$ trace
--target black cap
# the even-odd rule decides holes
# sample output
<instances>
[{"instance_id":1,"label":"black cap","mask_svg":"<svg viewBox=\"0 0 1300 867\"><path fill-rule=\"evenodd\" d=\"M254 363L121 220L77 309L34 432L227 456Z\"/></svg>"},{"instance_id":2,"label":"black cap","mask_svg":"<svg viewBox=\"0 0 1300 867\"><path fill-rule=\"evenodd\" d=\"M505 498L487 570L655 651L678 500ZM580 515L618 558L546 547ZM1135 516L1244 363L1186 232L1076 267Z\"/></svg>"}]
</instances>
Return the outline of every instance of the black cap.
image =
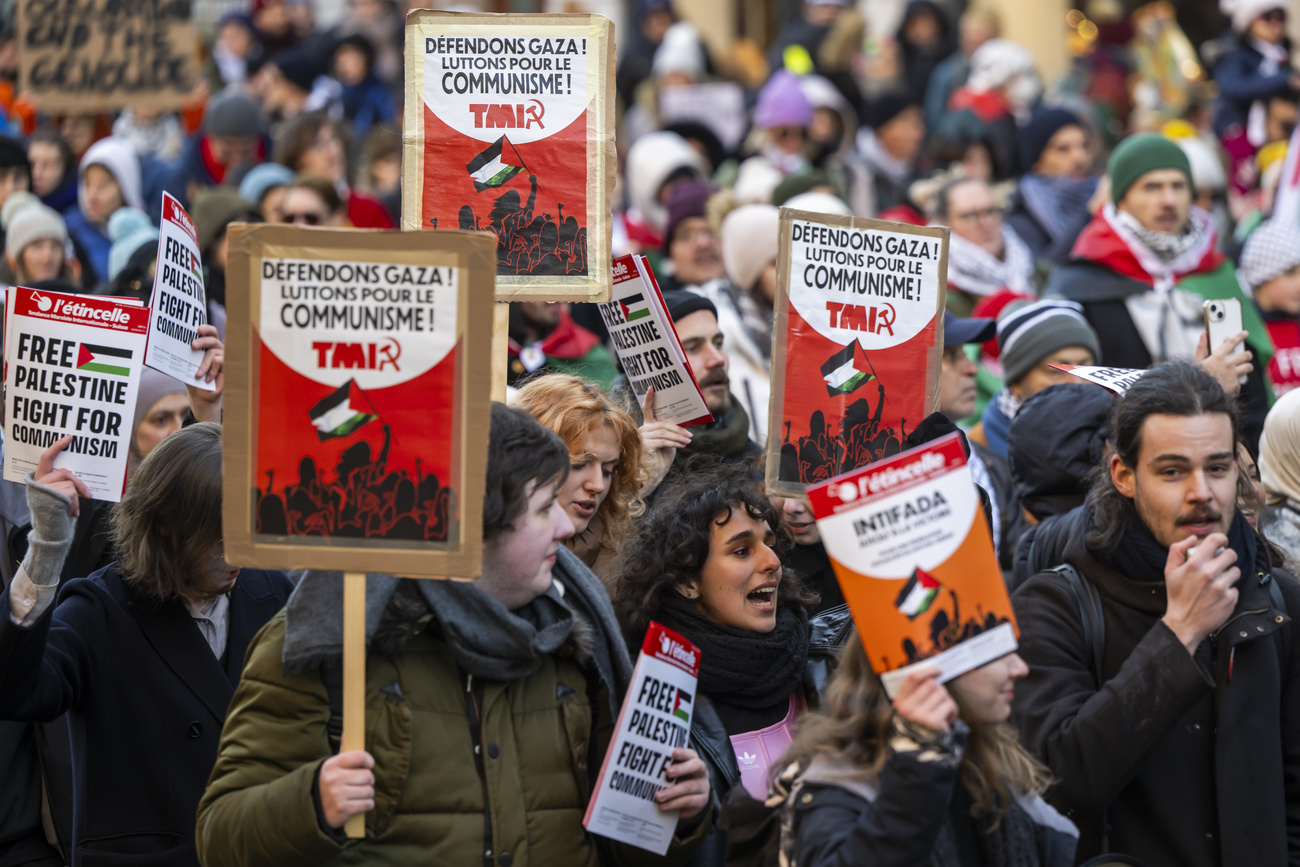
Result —
<instances>
[{"instance_id":1,"label":"black cap","mask_svg":"<svg viewBox=\"0 0 1300 867\"><path fill-rule=\"evenodd\" d=\"M30 177L31 172L30 165L25 147L19 141L7 136L0 136L0 169L9 169L17 167L23 168Z\"/></svg>"},{"instance_id":2,"label":"black cap","mask_svg":"<svg viewBox=\"0 0 1300 867\"><path fill-rule=\"evenodd\" d=\"M674 322L680 321L684 317L701 310L706 310L712 313L716 319L717 313L715 305L706 297L687 290L670 290L662 293L665 305L670 316Z\"/></svg>"},{"instance_id":3,"label":"black cap","mask_svg":"<svg viewBox=\"0 0 1300 867\"><path fill-rule=\"evenodd\" d=\"M996 333L996 320L989 318L959 318L954 316L946 310L944 316L944 348L970 344L978 344L983 343L994 337Z\"/></svg>"}]
</instances>

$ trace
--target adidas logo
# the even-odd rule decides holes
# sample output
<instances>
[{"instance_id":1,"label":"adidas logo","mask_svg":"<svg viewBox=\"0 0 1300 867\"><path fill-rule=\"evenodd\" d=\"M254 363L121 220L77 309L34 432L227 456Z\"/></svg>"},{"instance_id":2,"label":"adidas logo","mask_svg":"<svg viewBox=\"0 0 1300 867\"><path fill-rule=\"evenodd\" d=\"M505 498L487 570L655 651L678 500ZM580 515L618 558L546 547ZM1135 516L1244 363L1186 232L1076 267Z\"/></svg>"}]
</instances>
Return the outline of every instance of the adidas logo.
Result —
<instances>
[{"instance_id":1,"label":"adidas logo","mask_svg":"<svg viewBox=\"0 0 1300 867\"><path fill-rule=\"evenodd\" d=\"M757 760L757 756L752 755L747 752L743 752L738 758L739 762L744 765L752 765Z\"/></svg>"}]
</instances>

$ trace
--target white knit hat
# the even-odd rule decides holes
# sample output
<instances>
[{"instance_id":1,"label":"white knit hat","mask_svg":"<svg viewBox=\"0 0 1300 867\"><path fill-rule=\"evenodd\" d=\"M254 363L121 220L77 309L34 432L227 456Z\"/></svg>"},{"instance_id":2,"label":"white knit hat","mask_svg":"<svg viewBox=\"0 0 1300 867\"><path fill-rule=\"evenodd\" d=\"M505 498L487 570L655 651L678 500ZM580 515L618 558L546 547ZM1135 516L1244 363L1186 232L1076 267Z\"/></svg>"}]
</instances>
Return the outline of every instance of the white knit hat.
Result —
<instances>
[{"instance_id":1,"label":"white knit hat","mask_svg":"<svg viewBox=\"0 0 1300 867\"><path fill-rule=\"evenodd\" d=\"M703 45L699 33L693 25L684 21L679 21L670 26L665 32L659 47L655 50L652 67L652 74L657 77L671 73L682 73L697 81L702 80L706 73L706 61Z\"/></svg>"},{"instance_id":2,"label":"white knit hat","mask_svg":"<svg viewBox=\"0 0 1300 867\"><path fill-rule=\"evenodd\" d=\"M1266 12L1274 10L1286 10L1287 6L1286 0L1221 0L1220 7L1223 14L1230 16L1233 29L1239 33L1245 33L1257 17Z\"/></svg>"},{"instance_id":3,"label":"white knit hat","mask_svg":"<svg viewBox=\"0 0 1300 867\"><path fill-rule=\"evenodd\" d=\"M841 199L829 193L811 191L794 196L784 202L783 206L787 208L843 216L854 216L851 208Z\"/></svg>"},{"instance_id":4,"label":"white knit hat","mask_svg":"<svg viewBox=\"0 0 1300 867\"><path fill-rule=\"evenodd\" d=\"M1238 271L1239 280L1246 291L1253 294L1256 288L1300 264L1300 227L1285 220L1271 219L1260 224L1249 236L1244 246Z\"/></svg>"},{"instance_id":5,"label":"white knit hat","mask_svg":"<svg viewBox=\"0 0 1300 867\"><path fill-rule=\"evenodd\" d=\"M36 241L45 238L53 238L61 245L66 245L68 237L66 226L62 217L53 209L45 205L37 203L28 205L20 209L12 215L5 239L5 254L16 260L27 246Z\"/></svg>"},{"instance_id":6,"label":"white knit hat","mask_svg":"<svg viewBox=\"0 0 1300 867\"><path fill-rule=\"evenodd\" d=\"M767 265L775 261L777 253L779 222L778 209L770 204L755 203L741 206L728 213L722 222L720 231L723 260L728 276L737 287L746 291L752 288Z\"/></svg>"}]
</instances>

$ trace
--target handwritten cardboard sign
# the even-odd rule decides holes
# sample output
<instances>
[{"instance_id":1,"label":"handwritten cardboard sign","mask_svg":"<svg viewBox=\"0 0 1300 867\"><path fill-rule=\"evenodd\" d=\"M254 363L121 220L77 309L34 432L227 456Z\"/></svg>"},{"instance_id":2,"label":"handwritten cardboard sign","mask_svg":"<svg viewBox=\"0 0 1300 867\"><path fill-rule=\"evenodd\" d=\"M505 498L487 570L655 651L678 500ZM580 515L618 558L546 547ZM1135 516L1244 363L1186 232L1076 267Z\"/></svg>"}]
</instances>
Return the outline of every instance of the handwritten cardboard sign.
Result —
<instances>
[{"instance_id":1,"label":"handwritten cardboard sign","mask_svg":"<svg viewBox=\"0 0 1300 867\"><path fill-rule=\"evenodd\" d=\"M20 92L46 111L86 112L118 109L128 105L160 109L178 109L190 96L199 71L199 39L193 23L190 0L154 0L127 4L114 0L17 0Z\"/></svg>"}]
</instances>

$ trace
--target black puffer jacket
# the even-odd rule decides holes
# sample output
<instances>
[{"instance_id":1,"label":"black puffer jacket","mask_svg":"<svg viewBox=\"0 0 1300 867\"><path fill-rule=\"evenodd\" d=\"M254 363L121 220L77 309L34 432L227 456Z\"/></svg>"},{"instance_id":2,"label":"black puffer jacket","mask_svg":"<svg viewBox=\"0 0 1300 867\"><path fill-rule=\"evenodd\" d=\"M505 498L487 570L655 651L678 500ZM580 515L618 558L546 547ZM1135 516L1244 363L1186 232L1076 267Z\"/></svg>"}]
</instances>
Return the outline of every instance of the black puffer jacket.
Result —
<instances>
[{"instance_id":1,"label":"black puffer jacket","mask_svg":"<svg viewBox=\"0 0 1300 867\"><path fill-rule=\"evenodd\" d=\"M691 733L692 745L709 767L716 815L728 792L741 781L741 774L729 736L719 715L707 696L701 695L696 702ZM803 678L805 697L810 708L817 708L825 688L839 663L844 644L852 632L853 620L846 604L825 611L811 619L810 651ZM701 845L689 862L690 867L723 867L726 838L721 831L715 830Z\"/></svg>"}]
</instances>

